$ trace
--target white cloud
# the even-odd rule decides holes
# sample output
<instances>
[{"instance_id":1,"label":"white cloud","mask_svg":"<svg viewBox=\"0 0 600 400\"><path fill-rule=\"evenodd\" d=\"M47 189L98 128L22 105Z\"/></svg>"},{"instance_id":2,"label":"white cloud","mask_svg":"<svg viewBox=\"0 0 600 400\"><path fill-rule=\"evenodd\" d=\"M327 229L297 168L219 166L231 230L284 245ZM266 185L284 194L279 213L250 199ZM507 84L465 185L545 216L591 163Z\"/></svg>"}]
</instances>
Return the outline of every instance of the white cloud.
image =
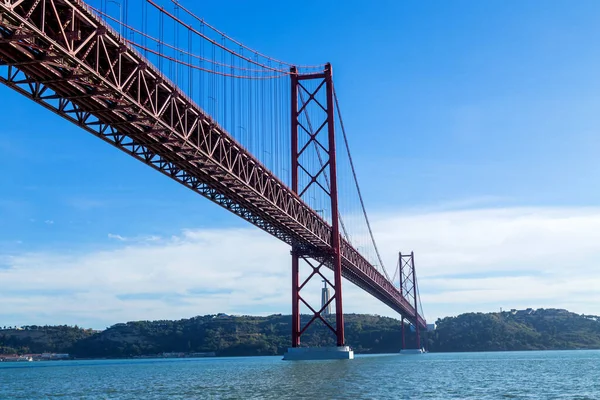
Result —
<instances>
[{"instance_id":1,"label":"white cloud","mask_svg":"<svg viewBox=\"0 0 600 400\"><path fill-rule=\"evenodd\" d=\"M414 251L424 307L429 316L435 317L469 311L496 310L500 307L508 308L529 307L566 307L571 305L573 311L599 314L593 293L594 287L600 287L600 249L597 244L600 238L600 209L588 208L516 208L512 209L489 209L433 213L379 218L375 223L383 252L388 255L395 250Z\"/></svg>"},{"instance_id":2,"label":"white cloud","mask_svg":"<svg viewBox=\"0 0 600 400\"><path fill-rule=\"evenodd\" d=\"M108 235L107 235L109 239L114 239L123 242L135 242L139 243L148 242L157 242L163 239L159 236L153 235L141 236L131 237L127 237L117 234L108 233Z\"/></svg>"},{"instance_id":3,"label":"white cloud","mask_svg":"<svg viewBox=\"0 0 600 400\"><path fill-rule=\"evenodd\" d=\"M54 223L54 221L52 220L45 220L44 222L49 225L55 224Z\"/></svg>"},{"instance_id":4,"label":"white cloud","mask_svg":"<svg viewBox=\"0 0 600 400\"><path fill-rule=\"evenodd\" d=\"M1 256L0 281L7 290L0 291L0 324L68 323L99 327L122 321L140 319L182 318L207 313L265 314L290 312L290 256L288 247L254 228L189 230L169 239L151 236L140 236L134 240L110 233L109 238L117 239L113 250L71 253L14 253ZM470 311L491 311L499 308L558 307L599 315L600 253L600 209L565 209L521 208L429 212L407 215L379 215L372 221L380 249L387 261L388 269L395 264L398 251L408 252L414 250L423 304L428 319ZM391 310L350 284L344 283L344 312L363 312L394 316ZM318 305L321 282L317 278L304 291L304 296ZM303 268L304 277L311 271Z\"/></svg>"},{"instance_id":5,"label":"white cloud","mask_svg":"<svg viewBox=\"0 0 600 400\"><path fill-rule=\"evenodd\" d=\"M128 240L124 237L120 235L116 234L108 233L108 238L111 239L115 239L121 241L125 241Z\"/></svg>"}]
</instances>

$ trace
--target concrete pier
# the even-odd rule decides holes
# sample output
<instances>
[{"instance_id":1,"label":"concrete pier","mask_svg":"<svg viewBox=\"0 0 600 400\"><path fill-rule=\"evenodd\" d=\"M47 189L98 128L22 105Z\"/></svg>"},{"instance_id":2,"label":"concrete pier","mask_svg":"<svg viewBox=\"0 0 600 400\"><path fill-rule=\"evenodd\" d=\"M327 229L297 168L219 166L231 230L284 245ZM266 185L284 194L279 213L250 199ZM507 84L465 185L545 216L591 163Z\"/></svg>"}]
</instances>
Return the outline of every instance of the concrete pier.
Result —
<instances>
[{"instance_id":1,"label":"concrete pier","mask_svg":"<svg viewBox=\"0 0 600 400\"><path fill-rule=\"evenodd\" d=\"M288 348L288 351L283 355L283 360L324 360L347 359L353 359L354 355L353 350L348 346L341 346L337 347L312 347L314 348L304 347Z\"/></svg>"},{"instance_id":2,"label":"concrete pier","mask_svg":"<svg viewBox=\"0 0 600 400\"><path fill-rule=\"evenodd\" d=\"M417 354L421 354L425 353L423 349L402 349L400 352L400 354L410 355Z\"/></svg>"}]
</instances>

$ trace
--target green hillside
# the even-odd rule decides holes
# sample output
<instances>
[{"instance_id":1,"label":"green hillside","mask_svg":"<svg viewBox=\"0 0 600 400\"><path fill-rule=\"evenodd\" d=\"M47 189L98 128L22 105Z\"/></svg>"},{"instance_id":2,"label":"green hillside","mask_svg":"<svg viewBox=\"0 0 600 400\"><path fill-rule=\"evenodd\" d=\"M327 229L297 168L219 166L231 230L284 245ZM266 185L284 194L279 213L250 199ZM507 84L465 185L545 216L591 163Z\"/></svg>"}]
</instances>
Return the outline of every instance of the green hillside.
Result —
<instances>
[{"instance_id":1,"label":"green hillside","mask_svg":"<svg viewBox=\"0 0 600 400\"><path fill-rule=\"evenodd\" d=\"M595 316L585 316L558 309L541 309L535 310L530 309L513 312L491 313L469 313L460 315L456 317L448 317L438 320L436 329L430 338L430 351L450 352L457 351L490 351L564 349L600 349L600 318Z\"/></svg>"},{"instance_id":2,"label":"green hillside","mask_svg":"<svg viewBox=\"0 0 600 400\"><path fill-rule=\"evenodd\" d=\"M174 321L140 321L117 324L99 333L88 334L83 329L56 327L37 327L36 332L30 328L23 330L0 330L0 353L38 353L47 351L66 352L78 357L126 357L173 352L214 352L219 356L281 355L290 345L291 327L291 315L273 315L265 317L245 316L231 316L220 314L202 316ZM349 314L345 316L346 339L357 352L366 353L396 352L400 350L400 321L391 318L367 315ZM333 334L320 322L311 326L302 337L303 346L330 346L335 345ZM57 329L65 334L65 338L59 347L55 339ZM308 321L309 316L302 316L303 324Z\"/></svg>"},{"instance_id":3,"label":"green hillside","mask_svg":"<svg viewBox=\"0 0 600 400\"><path fill-rule=\"evenodd\" d=\"M32 326L19 329L0 329L0 354L56 352L83 358L128 357L159 354L165 352L214 352L218 356L245 356L282 354L290 345L291 315L274 315L263 317L218 315L201 316L174 321L140 321L117 324L101 332L66 326ZM566 349L593 348L600 349L600 317L584 316L557 309L540 309L497 313L469 313L437 320L437 329L427 335L427 346L431 352ZM346 340L357 353L379 353L398 352L401 346L400 321L385 317L349 313L345 316ZM320 322L308 329L302 337L302 344L308 346L331 346L335 344L333 334ZM407 343L413 345L414 333L407 329ZM303 324L308 320L308 316L302 316Z\"/></svg>"}]
</instances>

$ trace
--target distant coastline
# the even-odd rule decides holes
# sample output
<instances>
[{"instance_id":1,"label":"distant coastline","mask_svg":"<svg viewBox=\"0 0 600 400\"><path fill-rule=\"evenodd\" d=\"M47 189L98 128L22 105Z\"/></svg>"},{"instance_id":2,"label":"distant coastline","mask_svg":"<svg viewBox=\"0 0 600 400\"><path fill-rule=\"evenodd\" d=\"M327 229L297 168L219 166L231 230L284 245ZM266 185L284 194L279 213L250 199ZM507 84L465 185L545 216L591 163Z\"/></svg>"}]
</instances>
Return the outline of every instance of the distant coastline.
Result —
<instances>
[{"instance_id":1,"label":"distant coastline","mask_svg":"<svg viewBox=\"0 0 600 400\"><path fill-rule=\"evenodd\" d=\"M290 346L291 316L278 314L264 317L217 314L172 321L140 321L117 324L102 331L65 326L29 326L0 329L0 361L24 361L76 359L171 358L281 355ZM433 352L593 349L600 349L600 316L580 315L559 309L527 309L490 313L470 313L438 319L433 330L426 333L423 345ZM395 353L401 349L400 321L392 318L360 314L345 315L346 340L357 353ZM328 346L333 344L333 337L326 328L318 326L302 335L302 344L310 346ZM415 347L415 333L407 327L407 347Z\"/></svg>"}]
</instances>

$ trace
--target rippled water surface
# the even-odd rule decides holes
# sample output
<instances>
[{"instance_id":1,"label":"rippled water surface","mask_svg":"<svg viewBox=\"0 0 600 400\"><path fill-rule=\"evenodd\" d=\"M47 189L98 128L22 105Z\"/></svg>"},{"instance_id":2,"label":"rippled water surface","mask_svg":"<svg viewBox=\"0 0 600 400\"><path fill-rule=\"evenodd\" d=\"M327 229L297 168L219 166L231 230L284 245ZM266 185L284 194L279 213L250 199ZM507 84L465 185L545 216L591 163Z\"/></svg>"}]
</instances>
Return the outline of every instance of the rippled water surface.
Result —
<instances>
[{"instance_id":1,"label":"rippled water surface","mask_svg":"<svg viewBox=\"0 0 600 400\"><path fill-rule=\"evenodd\" d=\"M308 398L315 399L600 399L600 351L548 351L542 352L465 353L444 354L359 356L351 361L319 361L285 362L279 357L188 359L172 360L119 360L16 363L0 363L0 399L193 399L197 398L254 399Z\"/></svg>"}]
</instances>

